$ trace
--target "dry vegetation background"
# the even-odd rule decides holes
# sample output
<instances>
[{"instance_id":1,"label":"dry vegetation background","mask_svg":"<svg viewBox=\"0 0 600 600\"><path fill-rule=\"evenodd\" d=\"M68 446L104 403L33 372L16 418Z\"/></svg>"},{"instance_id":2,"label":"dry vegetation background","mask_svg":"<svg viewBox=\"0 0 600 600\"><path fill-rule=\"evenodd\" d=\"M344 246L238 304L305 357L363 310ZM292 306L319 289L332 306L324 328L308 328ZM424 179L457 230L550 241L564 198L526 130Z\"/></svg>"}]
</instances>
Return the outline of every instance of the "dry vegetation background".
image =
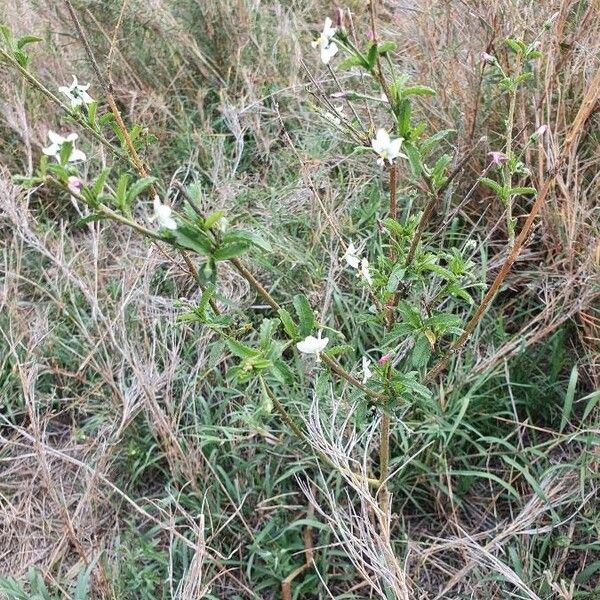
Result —
<instances>
[{"instance_id":1,"label":"dry vegetation background","mask_svg":"<svg viewBox=\"0 0 600 600\"><path fill-rule=\"evenodd\" d=\"M114 225L75 226L79 208L49 189L27 194L12 182L12 175L32 173L49 129L65 130L65 118L5 66L0 65L0 573L17 579L0 587L7 598L34 598L31 568L47 583L47 598L278 598L306 598L376 598L369 582L388 559L366 528L339 534L356 517L339 478L319 471L274 419L256 420L251 396L230 386L222 376L227 356L207 332L176 322L178 299L196 294L179 256ZM502 262L505 236L500 209L481 186L468 196L502 127L503 97L491 92L478 63L484 50L505 61L507 35L533 36L556 14L541 42L542 58L534 87L519 96L516 134L547 123L550 132L527 158L539 185L561 165L533 236L461 363L454 366L444 398L453 407L450 438L440 444L432 425L409 442L409 457L433 440L433 447L416 459L394 490L396 547L401 575L390 598L600 598L600 513L598 505L598 413L592 393L600 386L598 294L600 158L600 3L595 0L387 1L380 4L381 35L398 43L394 58L414 80L439 90L422 114L432 129L456 128L453 151L458 158L485 136L456 189L447 197L439 222L453 218L463 234L485 242L482 260L492 273ZM144 150L155 177L203 182L207 208L227 208L231 217L271 235L276 254L259 266L271 286L301 282L316 304L343 307L325 282L339 255L326 223L299 175L298 158L286 144L284 125L338 227L358 230L380 207L379 183L312 112L302 60L325 86L328 82L308 43L336 5L323 2L148 0L75 2L100 64L110 70L119 104L131 123L140 121L157 140ZM41 35L32 69L53 89L77 75L101 96L63 3L7 0L0 15L16 33ZM257 301L242 278L224 270L227 297L244 308ZM357 34L364 37L369 24L364 1L347 3ZM286 579L303 565L309 545L315 562L286 587ZM303 493L296 478L318 480L330 497L314 486ZM325 512L314 511L306 494Z\"/></svg>"}]
</instances>

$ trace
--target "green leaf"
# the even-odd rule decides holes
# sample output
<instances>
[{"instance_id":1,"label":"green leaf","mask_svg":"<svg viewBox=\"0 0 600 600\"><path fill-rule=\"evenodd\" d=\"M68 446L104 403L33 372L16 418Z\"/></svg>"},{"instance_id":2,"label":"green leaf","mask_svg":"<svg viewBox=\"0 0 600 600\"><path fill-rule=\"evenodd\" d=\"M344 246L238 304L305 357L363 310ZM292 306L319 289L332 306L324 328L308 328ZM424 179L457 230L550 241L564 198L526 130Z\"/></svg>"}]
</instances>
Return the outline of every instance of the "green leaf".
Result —
<instances>
[{"instance_id":1,"label":"green leaf","mask_svg":"<svg viewBox=\"0 0 600 600\"><path fill-rule=\"evenodd\" d=\"M437 93L433 88L426 86L421 85L412 86L406 87L402 90L403 95L432 96L436 95Z\"/></svg>"},{"instance_id":2,"label":"green leaf","mask_svg":"<svg viewBox=\"0 0 600 600\"><path fill-rule=\"evenodd\" d=\"M578 372L577 365L575 365L571 372L563 406L559 431L562 433L569 422L572 410L574 397L578 378Z\"/></svg>"},{"instance_id":3,"label":"green leaf","mask_svg":"<svg viewBox=\"0 0 600 600\"><path fill-rule=\"evenodd\" d=\"M399 101L396 117L398 132L400 136L406 140L410 139L411 129L411 105L408 99L404 98Z\"/></svg>"},{"instance_id":4,"label":"green leaf","mask_svg":"<svg viewBox=\"0 0 600 600\"><path fill-rule=\"evenodd\" d=\"M514 187L509 190L509 195L535 195L537 194L537 190L535 188L531 187Z\"/></svg>"},{"instance_id":5,"label":"green leaf","mask_svg":"<svg viewBox=\"0 0 600 600\"><path fill-rule=\"evenodd\" d=\"M289 312L284 308L279 308L278 315L282 323L284 330L289 337L294 340L298 337L298 329L291 316Z\"/></svg>"},{"instance_id":6,"label":"green leaf","mask_svg":"<svg viewBox=\"0 0 600 600\"><path fill-rule=\"evenodd\" d=\"M94 101L87 105L87 117L88 123L92 129L97 130L96 117L98 102Z\"/></svg>"},{"instance_id":7,"label":"green leaf","mask_svg":"<svg viewBox=\"0 0 600 600\"><path fill-rule=\"evenodd\" d=\"M299 324L298 335L301 337L305 337L311 334L316 327L316 320L313 311L307 298L303 294L299 294L293 297L293 304L299 320Z\"/></svg>"},{"instance_id":8,"label":"green leaf","mask_svg":"<svg viewBox=\"0 0 600 600\"><path fill-rule=\"evenodd\" d=\"M32 35L26 35L19 38L18 39L16 43L16 47L20 50L24 47L29 44L38 42L42 41L42 38Z\"/></svg>"},{"instance_id":9,"label":"green leaf","mask_svg":"<svg viewBox=\"0 0 600 600\"><path fill-rule=\"evenodd\" d=\"M387 53L395 51L396 45L394 42L390 41L386 41L379 44L378 45L377 50L380 55L383 55Z\"/></svg>"},{"instance_id":10,"label":"green leaf","mask_svg":"<svg viewBox=\"0 0 600 600\"><path fill-rule=\"evenodd\" d=\"M93 192L94 196L98 196L103 190L107 179L110 173L110 168L106 168L100 173L96 179L91 187L91 191Z\"/></svg>"},{"instance_id":11,"label":"green leaf","mask_svg":"<svg viewBox=\"0 0 600 600\"><path fill-rule=\"evenodd\" d=\"M416 339L414 347L411 356L412 365L416 368L420 368L425 366L429 360L432 350L430 342L424 334L419 334Z\"/></svg>"},{"instance_id":12,"label":"green leaf","mask_svg":"<svg viewBox=\"0 0 600 600\"><path fill-rule=\"evenodd\" d=\"M203 225L205 229L209 229L216 224L225 216L226 212L225 210L219 210L210 214L206 217Z\"/></svg>"},{"instance_id":13,"label":"green leaf","mask_svg":"<svg viewBox=\"0 0 600 600\"><path fill-rule=\"evenodd\" d=\"M144 192L155 183L157 179L154 177L144 177L134 182L128 190L126 197L126 202L127 206L131 206L137 197Z\"/></svg>"},{"instance_id":14,"label":"green leaf","mask_svg":"<svg viewBox=\"0 0 600 600\"><path fill-rule=\"evenodd\" d=\"M353 55L355 56L351 56L340 62L338 68L344 70L346 70L356 66L360 66L366 69L369 69L369 63L363 58L357 55Z\"/></svg>"},{"instance_id":15,"label":"green leaf","mask_svg":"<svg viewBox=\"0 0 600 600\"><path fill-rule=\"evenodd\" d=\"M129 184L130 176L126 173L122 173L119 178L117 182L116 193L116 204L119 209L124 212L126 208L127 204L126 200L127 198L127 188Z\"/></svg>"},{"instance_id":16,"label":"green leaf","mask_svg":"<svg viewBox=\"0 0 600 600\"><path fill-rule=\"evenodd\" d=\"M234 242L243 242L249 245L252 245L266 252L272 252L272 247L269 242L258 234L254 232L243 230L235 230L226 233L221 240L225 243Z\"/></svg>"},{"instance_id":17,"label":"green leaf","mask_svg":"<svg viewBox=\"0 0 600 600\"><path fill-rule=\"evenodd\" d=\"M182 247L192 250L201 255L209 257L212 256L212 245L210 241L206 236L205 232L186 225L180 225L177 229L173 230L172 233L177 244Z\"/></svg>"},{"instance_id":18,"label":"green leaf","mask_svg":"<svg viewBox=\"0 0 600 600\"><path fill-rule=\"evenodd\" d=\"M402 149L406 154L408 158L411 171L412 175L416 178L420 177L422 170L422 161L421 156L419 151L413 143L409 142L404 142Z\"/></svg>"},{"instance_id":19,"label":"green leaf","mask_svg":"<svg viewBox=\"0 0 600 600\"><path fill-rule=\"evenodd\" d=\"M389 277L386 289L388 292L392 293L396 291L400 283L403 279L406 272L406 270L403 265L397 265L393 270Z\"/></svg>"},{"instance_id":20,"label":"green leaf","mask_svg":"<svg viewBox=\"0 0 600 600\"><path fill-rule=\"evenodd\" d=\"M435 164L431 173L431 176L433 183L435 189L439 189L443 185L444 179L444 174L447 166L453 158L448 154L444 154L439 157Z\"/></svg>"},{"instance_id":21,"label":"green leaf","mask_svg":"<svg viewBox=\"0 0 600 600\"><path fill-rule=\"evenodd\" d=\"M519 40L513 38L509 38L504 41L515 53L519 54L524 53L527 49L527 45L523 42Z\"/></svg>"},{"instance_id":22,"label":"green leaf","mask_svg":"<svg viewBox=\"0 0 600 600\"><path fill-rule=\"evenodd\" d=\"M368 51L367 56L367 69L372 71L375 66L378 54L377 44L372 43Z\"/></svg>"},{"instance_id":23,"label":"green leaf","mask_svg":"<svg viewBox=\"0 0 600 600\"><path fill-rule=\"evenodd\" d=\"M251 358L259 356L260 353L256 350L234 339L227 339L226 341L227 345L232 353L236 356L243 359L246 358Z\"/></svg>"},{"instance_id":24,"label":"green leaf","mask_svg":"<svg viewBox=\"0 0 600 600\"><path fill-rule=\"evenodd\" d=\"M496 193L500 198L505 199L505 191L504 187L495 181L486 177L479 177L479 181Z\"/></svg>"},{"instance_id":25,"label":"green leaf","mask_svg":"<svg viewBox=\"0 0 600 600\"><path fill-rule=\"evenodd\" d=\"M68 161L71 156L73 149L73 143L66 140L61 146L59 156L59 161L60 165L65 166L68 162Z\"/></svg>"},{"instance_id":26,"label":"green leaf","mask_svg":"<svg viewBox=\"0 0 600 600\"><path fill-rule=\"evenodd\" d=\"M406 301L403 300L398 303L398 310L404 322L408 323L412 328L414 330L419 330L422 326L422 320L420 312L414 307Z\"/></svg>"},{"instance_id":27,"label":"green leaf","mask_svg":"<svg viewBox=\"0 0 600 600\"><path fill-rule=\"evenodd\" d=\"M79 227L85 225L89 223L104 220L102 219L106 218L99 214L92 213L92 214L86 216L78 220L75 224L76 227Z\"/></svg>"},{"instance_id":28,"label":"green leaf","mask_svg":"<svg viewBox=\"0 0 600 600\"><path fill-rule=\"evenodd\" d=\"M244 241L233 242L225 243L216 249L213 255L215 261L222 261L231 259L243 255L249 248L248 242Z\"/></svg>"}]
</instances>

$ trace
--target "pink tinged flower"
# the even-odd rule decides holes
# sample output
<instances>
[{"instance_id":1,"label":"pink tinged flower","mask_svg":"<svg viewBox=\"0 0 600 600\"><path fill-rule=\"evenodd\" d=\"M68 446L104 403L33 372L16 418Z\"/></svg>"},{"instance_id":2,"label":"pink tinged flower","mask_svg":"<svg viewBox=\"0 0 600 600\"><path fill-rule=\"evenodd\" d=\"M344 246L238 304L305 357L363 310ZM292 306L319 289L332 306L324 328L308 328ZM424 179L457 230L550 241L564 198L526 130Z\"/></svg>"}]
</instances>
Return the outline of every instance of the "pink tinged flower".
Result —
<instances>
[{"instance_id":1,"label":"pink tinged flower","mask_svg":"<svg viewBox=\"0 0 600 600\"><path fill-rule=\"evenodd\" d=\"M379 366L380 365L384 365L388 363L392 358L393 354L390 352L381 357L378 361Z\"/></svg>"},{"instance_id":2,"label":"pink tinged flower","mask_svg":"<svg viewBox=\"0 0 600 600\"><path fill-rule=\"evenodd\" d=\"M400 151L403 140L402 138L391 139L388 132L385 129L381 128L377 130L376 137L371 142L372 148L378 155L377 163L383 167L386 161L390 163L399 157L404 158L408 158Z\"/></svg>"},{"instance_id":3,"label":"pink tinged flower","mask_svg":"<svg viewBox=\"0 0 600 600\"><path fill-rule=\"evenodd\" d=\"M497 62L497 58L492 55L486 52L481 52L480 54L480 58L483 63L489 64L493 64Z\"/></svg>"},{"instance_id":4,"label":"pink tinged flower","mask_svg":"<svg viewBox=\"0 0 600 600\"><path fill-rule=\"evenodd\" d=\"M372 30L369 30L367 33L367 37L369 41L373 41L374 39L374 34Z\"/></svg>"},{"instance_id":5,"label":"pink tinged flower","mask_svg":"<svg viewBox=\"0 0 600 600\"><path fill-rule=\"evenodd\" d=\"M67 181L67 185L70 191L75 194L80 194L83 187L83 182L79 177L75 176L69 176Z\"/></svg>"},{"instance_id":6,"label":"pink tinged flower","mask_svg":"<svg viewBox=\"0 0 600 600\"><path fill-rule=\"evenodd\" d=\"M67 160L69 162L86 161L86 155L82 151L75 148L75 142L78 138L77 133L71 133L66 138L50 130L48 133L48 137L51 142L49 146L42 148L42 152L48 156L53 156L60 162L60 156L63 145L67 142L71 144L71 151Z\"/></svg>"},{"instance_id":7,"label":"pink tinged flower","mask_svg":"<svg viewBox=\"0 0 600 600\"><path fill-rule=\"evenodd\" d=\"M488 153L488 155L490 158L490 163L496 165L496 166L500 166L508 160L508 158L504 153L497 151L493 151Z\"/></svg>"}]
</instances>

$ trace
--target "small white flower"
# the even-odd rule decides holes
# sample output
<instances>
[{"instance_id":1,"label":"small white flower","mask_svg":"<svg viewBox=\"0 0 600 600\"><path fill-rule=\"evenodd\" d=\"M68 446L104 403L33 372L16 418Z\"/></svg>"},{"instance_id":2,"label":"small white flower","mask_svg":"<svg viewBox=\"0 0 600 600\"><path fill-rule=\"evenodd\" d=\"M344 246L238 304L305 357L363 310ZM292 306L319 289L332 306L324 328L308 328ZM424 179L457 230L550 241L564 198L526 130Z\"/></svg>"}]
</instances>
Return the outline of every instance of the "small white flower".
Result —
<instances>
[{"instance_id":1,"label":"small white flower","mask_svg":"<svg viewBox=\"0 0 600 600\"><path fill-rule=\"evenodd\" d=\"M299 351L306 354L312 354L316 355L316 362L321 362L320 354L326 347L329 341L328 337L322 338L320 330L317 337L309 335L303 340L297 343L296 346Z\"/></svg>"},{"instance_id":2,"label":"small white flower","mask_svg":"<svg viewBox=\"0 0 600 600\"><path fill-rule=\"evenodd\" d=\"M323 31L318 39L312 42L312 46L315 48L320 47L321 60L324 64L328 64L333 56L338 52L338 47L332 39L335 34L337 29L332 26L332 21L328 16L325 20Z\"/></svg>"},{"instance_id":3,"label":"small white flower","mask_svg":"<svg viewBox=\"0 0 600 600\"><path fill-rule=\"evenodd\" d=\"M78 135L75 133L71 133L66 138L50 130L48 133L48 137L51 143L50 145L42 149L43 153L49 156L53 156L58 160L60 160L60 155L63 144L70 142L72 146L70 155L67 162L86 161L86 155L82 151L75 148L74 142L78 139Z\"/></svg>"},{"instance_id":4,"label":"small white flower","mask_svg":"<svg viewBox=\"0 0 600 600\"><path fill-rule=\"evenodd\" d=\"M373 150L379 155L377 162L380 166L383 166L386 160L391 163L398 157L407 158L400 150L403 140L402 138L398 138L391 140L388 132L385 129L381 128L377 132L376 137L371 142Z\"/></svg>"},{"instance_id":5,"label":"small white flower","mask_svg":"<svg viewBox=\"0 0 600 600\"><path fill-rule=\"evenodd\" d=\"M171 217L172 209L168 206L160 202L160 198L156 195L153 202L154 206L154 217L158 222L161 226L171 230L177 229L177 225L176 221Z\"/></svg>"},{"instance_id":6,"label":"small white flower","mask_svg":"<svg viewBox=\"0 0 600 600\"><path fill-rule=\"evenodd\" d=\"M351 267L355 269L359 269L360 263L360 255L357 250L352 241L350 241L348 246L342 258Z\"/></svg>"},{"instance_id":7,"label":"small white flower","mask_svg":"<svg viewBox=\"0 0 600 600\"><path fill-rule=\"evenodd\" d=\"M91 84L83 85L79 85L75 76L73 78L73 83L69 86L62 86L58 88L60 92L64 94L70 100L72 109L73 108L80 106L84 104L89 104L93 102L93 100L87 92Z\"/></svg>"},{"instance_id":8,"label":"small white flower","mask_svg":"<svg viewBox=\"0 0 600 600\"><path fill-rule=\"evenodd\" d=\"M369 263L366 257L363 257L361 260L359 273L365 280L369 286L373 286L373 280L369 268Z\"/></svg>"},{"instance_id":9,"label":"small white flower","mask_svg":"<svg viewBox=\"0 0 600 600\"><path fill-rule=\"evenodd\" d=\"M371 362L369 359L364 356L362 358L362 371L363 375L362 382L364 385L373 375L373 373L370 368Z\"/></svg>"}]
</instances>

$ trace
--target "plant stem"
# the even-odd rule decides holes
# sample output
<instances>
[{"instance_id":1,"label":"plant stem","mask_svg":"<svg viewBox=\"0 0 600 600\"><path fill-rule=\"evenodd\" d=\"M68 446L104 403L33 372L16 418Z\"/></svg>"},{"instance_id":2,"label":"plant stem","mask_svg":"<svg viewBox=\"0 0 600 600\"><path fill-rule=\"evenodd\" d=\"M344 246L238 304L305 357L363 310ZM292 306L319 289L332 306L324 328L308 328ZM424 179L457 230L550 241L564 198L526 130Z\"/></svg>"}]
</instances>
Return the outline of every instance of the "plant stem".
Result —
<instances>
[{"instance_id":1,"label":"plant stem","mask_svg":"<svg viewBox=\"0 0 600 600\"><path fill-rule=\"evenodd\" d=\"M514 118L516 103L517 91L516 86L511 94L505 132L506 138L506 155L509 159L505 162L503 171L504 187L509 190L512 188L512 169L511 165L512 159L512 132L514 124ZM515 227L513 221L512 211L513 207L514 196L509 193L506 202L506 218L508 238L508 247L512 249L515 242Z\"/></svg>"},{"instance_id":2,"label":"plant stem","mask_svg":"<svg viewBox=\"0 0 600 600\"><path fill-rule=\"evenodd\" d=\"M380 494L380 507L384 516L388 514L389 502L389 493L387 487L387 479L389 475L390 449L391 417L387 412L383 412L380 429L379 470L379 482L381 487ZM397 218L397 166L394 162L390 165L389 174L389 217L395 221ZM386 316L387 331L391 331L395 322L395 308L396 294L393 294L391 304L388 308L388 312ZM392 263L396 261L395 235L392 233L390 237L391 245L390 243L389 258ZM392 371L391 368L388 372L388 377L391 377Z\"/></svg>"}]
</instances>

